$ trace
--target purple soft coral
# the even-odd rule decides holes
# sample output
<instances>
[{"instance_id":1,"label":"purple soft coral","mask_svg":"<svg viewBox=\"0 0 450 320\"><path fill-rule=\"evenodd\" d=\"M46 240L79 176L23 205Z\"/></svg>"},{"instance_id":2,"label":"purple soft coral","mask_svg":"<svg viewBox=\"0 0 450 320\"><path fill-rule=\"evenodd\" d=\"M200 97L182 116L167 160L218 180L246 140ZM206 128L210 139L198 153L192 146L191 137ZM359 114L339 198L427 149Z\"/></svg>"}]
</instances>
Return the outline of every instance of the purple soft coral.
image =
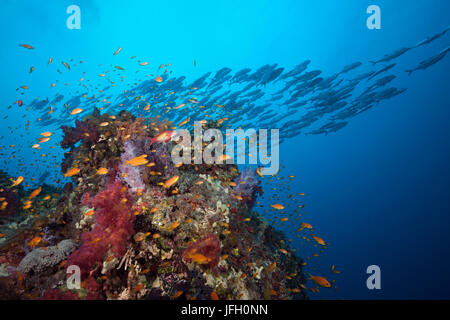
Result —
<instances>
[{"instance_id":1,"label":"purple soft coral","mask_svg":"<svg viewBox=\"0 0 450 320\"><path fill-rule=\"evenodd\" d=\"M242 171L240 175L235 179L236 186L234 189L234 193L244 197L250 198L254 197L256 191L258 191L258 184L259 182L255 170L249 167Z\"/></svg>"},{"instance_id":2,"label":"purple soft coral","mask_svg":"<svg viewBox=\"0 0 450 320\"><path fill-rule=\"evenodd\" d=\"M143 154L139 152L139 147L140 143L134 140L128 140L123 144L124 151L121 156L121 162L119 165L119 172L118 174L120 179L129 185L132 192L135 192L139 189L145 189L145 185L142 179L141 173L143 169L139 166L134 166L126 165L125 162Z\"/></svg>"}]
</instances>

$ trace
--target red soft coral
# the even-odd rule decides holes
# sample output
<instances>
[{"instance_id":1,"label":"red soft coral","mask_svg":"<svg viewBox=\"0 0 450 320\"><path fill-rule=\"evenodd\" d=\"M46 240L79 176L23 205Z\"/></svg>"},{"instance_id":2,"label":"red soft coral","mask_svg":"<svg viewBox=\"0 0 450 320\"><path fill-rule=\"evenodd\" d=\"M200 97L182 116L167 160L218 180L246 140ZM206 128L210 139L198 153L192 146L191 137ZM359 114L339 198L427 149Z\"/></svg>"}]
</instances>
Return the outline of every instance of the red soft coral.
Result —
<instances>
[{"instance_id":1,"label":"red soft coral","mask_svg":"<svg viewBox=\"0 0 450 320\"><path fill-rule=\"evenodd\" d=\"M91 124L87 121L82 121L76 120L75 127L60 126L64 133L64 136L61 145L64 149L71 147L75 144L81 139L84 143L94 143L98 138L98 133L94 125Z\"/></svg>"},{"instance_id":2,"label":"red soft coral","mask_svg":"<svg viewBox=\"0 0 450 320\"><path fill-rule=\"evenodd\" d=\"M216 235L208 235L207 237L194 243L191 243L182 254L182 258L186 261L191 261L192 259L191 257L195 255L195 254L199 254L205 257L209 261L205 264L212 268L216 267L219 261L220 251L221 253L220 241Z\"/></svg>"},{"instance_id":3,"label":"red soft coral","mask_svg":"<svg viewBox=\"0 0 450 320\"><path fill-rule=\"evenodd\" d=\"M79 265L83 274L87 274L102 262L109 249L116 256L122 256L126 250L126 244L134 232L133 225L135 217L131 205L131 199L127 191L127 188L118 181L112 181L106 186L105 190L101 191L93 198L87 196L83 198L83 203L88 204L96 209L96 224L92 230L82 234L83 244L79 249L72 253L68 260L68 265Z\"/></svg>"}]
</instances>

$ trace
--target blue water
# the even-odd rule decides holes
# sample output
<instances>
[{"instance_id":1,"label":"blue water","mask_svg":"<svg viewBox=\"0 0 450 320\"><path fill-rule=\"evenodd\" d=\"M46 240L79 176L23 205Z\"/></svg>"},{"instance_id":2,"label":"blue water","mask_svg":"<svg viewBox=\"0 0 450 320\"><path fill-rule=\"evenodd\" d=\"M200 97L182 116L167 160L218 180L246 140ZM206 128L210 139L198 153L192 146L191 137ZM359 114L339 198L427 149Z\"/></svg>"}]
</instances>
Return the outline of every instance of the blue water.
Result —
<instances>
[{"instance_id":1,"label":"blue water","mask_svg":"<svg viewBox=\"0 0 450 320\"><path fill-rule=\"evenodd\" d=\"M174 74L188 76L192 81L207 72L227 66L236 71L245 67L256 68L267 63L276 63L288 69L307 59L312 60L310 69L320 69L330 75L351 62L375 60L403 46L411 46L428 36L439 32L449 25L450 2L446 1L365 1L258 1L57 1L3 1L0 13L1 44L0 57L0 104L8 118L1 120L1 146L21 143L20 129L11 134L7 126L15 127L29 119L33 122L27 134L37 136L43 129L32 125L36 115L31 110L25 119L5 108L20 98L18 86L29 85L26 97L53 96L56 91L49 86L59 74L46 64L51 56L60 70L64 69L60 61L84 61L85 78L102 87L108 84L97 77L102 69L115 65L130 68L132 54L152 64L171 63ZM448 253L450 241L450 162L449 81L450 59L446 58L424 71L419 71L410 77L402 71L435 54L449 45L449 34L435 42L407 53L397 60L395 87L409 89L403 94L383 102L367 112L349 121L349 125L336 133L317 136L303 135L284 141L279 156L287 174L296 175L291 190L306 193L306 220L314 226L317 234L332 244L312 264L324 274L333 263L342 273L336 277L338 291L322 290L310 298L357 299L424 299L450 298L450 259ZM368 30L366 26L366 7L372 4L380 5L382 12L382 30ZM82 12L82 30L67 30L65 9L71 4L79 5ZM380 265L382 290L368 290L366 286L366 267L372 264ZM57 91L69 95L79 87L64 86L64 82L77 82L80 74L65 73L64 79L57 83ZM2 167L15 177L19 169L17 159L9 160L9 153L2 156ZM24 157L23 163L31 163L40 157L24 147L17 158ZM122 47L122 61L111 55L118 47ZM27 50L17 45L24 43L34 44L36 50ZM62 150L50 151L58 157L53 164L59 164ZM38 174L30 166L29 175ZM35 71L30 76L29 69L33 64Z\"/></svg>"}]
</instances>

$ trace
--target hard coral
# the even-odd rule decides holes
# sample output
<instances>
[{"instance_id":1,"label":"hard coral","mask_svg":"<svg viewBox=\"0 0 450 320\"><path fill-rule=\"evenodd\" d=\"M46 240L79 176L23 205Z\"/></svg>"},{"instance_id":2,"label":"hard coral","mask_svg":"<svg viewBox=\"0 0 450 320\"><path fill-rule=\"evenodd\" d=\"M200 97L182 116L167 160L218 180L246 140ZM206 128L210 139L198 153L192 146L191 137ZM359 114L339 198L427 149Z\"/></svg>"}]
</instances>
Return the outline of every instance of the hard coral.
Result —
<instances>
[{"instance_id":1,"label":"hard coral","mask_svg":"<svg viewBox=\"0 0 450 320\"><path fill-rule=\"evenodd\" d=\"M32 272L37 274L43 271L48 268L55 266L65 259L68 255L76 249L76 243L72 240L63 240L55 246L46 247L44 251L42 248L35 249L26 255L25 257L20 263L17 270L23 274L27 274Z\"/></svg>"},{"instance_id":2,"label":"hard coral","mask_svg":"<svg viewBox=\"0 0 450 320\"><path fill-rule=\"evenodd\" d=\"M83 242L82 246L71 255L68 260L68 265L78 265L81 269L83 273L88 273L92 268L101 263L107 252L111 250L112 254L116 256L121 256L125 253L127 242L134 232L133 227L133 222L135 218L131 205L131 199L125 186L119 181L111 181L104 190L100 191L94 198L86 197L82 198L96 209L96 224L90 232L85 232L81 235Z\"/></svg>"}]
</instances>

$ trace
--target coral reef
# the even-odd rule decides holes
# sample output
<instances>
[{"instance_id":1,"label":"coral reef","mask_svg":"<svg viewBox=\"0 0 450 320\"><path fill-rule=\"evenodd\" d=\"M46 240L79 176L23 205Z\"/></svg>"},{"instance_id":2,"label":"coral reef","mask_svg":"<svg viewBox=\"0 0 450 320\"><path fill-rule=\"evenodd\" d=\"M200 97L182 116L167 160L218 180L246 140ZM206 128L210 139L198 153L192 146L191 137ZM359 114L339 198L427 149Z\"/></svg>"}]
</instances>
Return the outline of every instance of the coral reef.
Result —
<instances>
[{"instance_id":1,"label":"coral reef","mask_svg":"<svg viewBox=\"0 0 450 320\"><path fill-rule=\"evenodd\" d=\"M63 173L71 172L63 189L52 191L56 195L47 201L34 201L28 211L35 214L21 217L13 229L9 223L0 246L0 283L8 283L13 290L0 288L0 297L16 297L22 299L212 299L306 299L301 260L289 246L283 235L275 231L263 217L251 210L260 190L258 177L253 169L247 168L241 173L236 165L196 164L173 165L170 154L175 142L155 140L156 136L174 128L168 120L137 118L125 111L115 115L102 114L97 110L71 128L63 128L65 134L61 145L71 150L65 154L61 167ZM81 268L81 289L68 289L65 281L67 277L66 270L71 264ZM128 161L141 156L146 160L132 165ZM220 128L220 124L211 120L205 127ZM99 168L105 168L100 175Z\"/></svg>"}]
</instances>

